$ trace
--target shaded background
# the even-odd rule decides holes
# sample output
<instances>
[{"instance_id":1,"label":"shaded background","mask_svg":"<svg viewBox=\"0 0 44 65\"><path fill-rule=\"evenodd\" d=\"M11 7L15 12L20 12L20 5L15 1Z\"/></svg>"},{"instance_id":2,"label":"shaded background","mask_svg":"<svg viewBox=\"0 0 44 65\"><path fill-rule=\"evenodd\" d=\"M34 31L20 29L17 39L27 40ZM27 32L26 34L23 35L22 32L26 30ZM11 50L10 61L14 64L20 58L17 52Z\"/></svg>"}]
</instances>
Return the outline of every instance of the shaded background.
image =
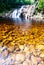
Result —
<instances>
[{"instance_id":1,"label":"shaded background","mask_svg":"<svg viewBox=\"0 0 44 65\"><path fill-rule=\"evenodd\" d=\"M22 5L32 4L36 2L37 0L0 0L0 12L4 12L5 10L5 12L14 8L16 8ZM41 9L44 13L44 0L38 0L37 8L38 11L41 11Z\"/></svg>"}]
</instances>

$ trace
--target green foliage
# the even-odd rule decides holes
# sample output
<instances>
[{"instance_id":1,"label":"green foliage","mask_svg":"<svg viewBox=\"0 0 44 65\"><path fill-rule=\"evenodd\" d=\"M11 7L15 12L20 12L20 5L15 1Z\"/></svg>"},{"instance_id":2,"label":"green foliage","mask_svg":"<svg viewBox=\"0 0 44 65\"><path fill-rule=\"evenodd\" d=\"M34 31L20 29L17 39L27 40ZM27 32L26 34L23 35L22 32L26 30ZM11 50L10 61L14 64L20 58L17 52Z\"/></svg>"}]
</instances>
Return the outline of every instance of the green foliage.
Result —
<instances>
[{"instance_id":1,"label":"green foliage","mask_svg":"<svg viewBox=\"0 0 44 65\"><path fill-rule=\"evenodd\" d=\"M37 6L38 11L43 11L44 13L44 0L39 0Z\"/></svg>"},{"instance_id":2,"label":"green foliage","mask_svg":"<svg viewBox=\"0 0 44 65\"><path fill-rule=\"evenodd\" d=\"M36 1L34 0L24 0L24 3L28 4L32 4Z\"/></svg>"},{"instance_id":3,"label":"green foliage","mask_svg":"<svg viewBox=\"0 0 44 65\"><path fill-rule=\"evenodd\" d=\"M23 0L0 0L0 12L7 11L5 10L10 10L12 8L18 7L19 4L23 4L24 3Z\"/></svg>"},{"instance_id":4,"label":"green foliage","mask_svg":"<svg viewBox=\"0 0 44 65\"><path fill-rule=\"evenodd\" d=\"M32 4L36 1L34 0L0 0L0 12L1 12L12 9L13 8L18 7L18 5L27 4ZM39 0L37 6L37 10L39 11L43 10L44 12L44 0Z\"/></svg>"},{"instance_id":5,"label":"green foliage","mask_svg":"<svg viewBox=\"0 0 44 65\"><path fill-rule=\"evenodd\" d=\"M5 10L10 10L12 8L18 7L18 5L27 4L32 4L36 1L34 0L0 0L0 12L7 11ZM38 0L37 9L39 11L43 11L44 13L44 0Z\"/></svg>"},{"instance_id":6,"label":"green foliage","mask_svg":"<svg viewBox=\"0 0 44 65\"><path fill-rule=\"evenodd\" d=\"M4 11L9 10L12 8L14 8L18 6L18 5L27 4L33 4L35 0L0 0L0 12Z\"/></svg>"}]
</instances>

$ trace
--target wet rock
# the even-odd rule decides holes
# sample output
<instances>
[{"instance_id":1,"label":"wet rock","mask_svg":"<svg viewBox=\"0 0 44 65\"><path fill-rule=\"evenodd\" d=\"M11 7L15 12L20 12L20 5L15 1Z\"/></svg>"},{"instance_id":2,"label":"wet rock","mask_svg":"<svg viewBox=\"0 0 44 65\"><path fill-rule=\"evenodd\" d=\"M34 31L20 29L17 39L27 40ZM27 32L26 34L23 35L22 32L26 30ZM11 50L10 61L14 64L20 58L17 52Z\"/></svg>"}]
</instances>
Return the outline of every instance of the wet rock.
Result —
<instances>
[{"instance_id":1,"label":"wet rock","mask_svg":"<svg viewBox=\"0 0 44 65\"><path fill-rule=\"evenodd\" d=\"M20 54L16 54L16 61L19 63L23 62L25 60L25 56L24 53L18 53Z\"/></svg>"}]
</instances>

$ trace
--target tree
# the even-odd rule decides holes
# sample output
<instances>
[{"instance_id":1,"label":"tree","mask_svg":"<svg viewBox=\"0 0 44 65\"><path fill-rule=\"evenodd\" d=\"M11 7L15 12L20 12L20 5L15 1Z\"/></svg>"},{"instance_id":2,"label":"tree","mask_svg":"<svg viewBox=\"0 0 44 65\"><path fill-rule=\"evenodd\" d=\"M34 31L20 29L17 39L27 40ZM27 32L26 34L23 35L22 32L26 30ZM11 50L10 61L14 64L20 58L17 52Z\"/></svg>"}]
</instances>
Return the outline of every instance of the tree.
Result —
<instances>
[{"instance_id":1,"label":"tree","mask_svg":"<svg viewBox=\"0 0 44 65\"><path fill-rule=\"evenodd\" d=\"M44 13L44 0L39 0L37 6L38 11L43 11Z\"/></svg>"},{"instance_id":2,"label":"tree","mask_svg":"<svg viewBox=\"0 0 44 65\"><path fill-rule=\"evenodd\" d=\"M24 0L24 3L28 4L32 4L36 1L34 0Z\"/></svg>"}]
</instances>

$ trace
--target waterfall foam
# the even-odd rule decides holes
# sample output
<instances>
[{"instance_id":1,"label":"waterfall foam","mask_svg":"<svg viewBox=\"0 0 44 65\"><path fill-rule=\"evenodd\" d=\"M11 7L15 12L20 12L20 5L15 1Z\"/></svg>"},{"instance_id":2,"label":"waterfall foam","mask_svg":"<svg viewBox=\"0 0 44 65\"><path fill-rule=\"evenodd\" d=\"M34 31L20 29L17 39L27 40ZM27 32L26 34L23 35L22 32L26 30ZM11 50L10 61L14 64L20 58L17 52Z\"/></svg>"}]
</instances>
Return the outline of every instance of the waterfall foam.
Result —
<instances>
[{"instance_id":1,"label":"waterfall foam","mask_svg":"<svg viewBox=\"0 0 44 65\"><path fill-rule=\"evenodd\" d=\"M35 4L29 5L22 5L20 8L16 9L11 13L10 13L9 17L16 21L16 22L20 22L18 21L22 22L24 20L28 21L27 20L29 19L28 23L33 16L36 8L37 1Z\"/></svg>"},{"instance_id":2,"label":"waterfall foam","mask_svg":"<svg viewBox=\"0 0 44 65\"><path fill-rule=\"evenodd\" d=\"M11 18L17 18L15 19L20 18L21 12L22 14L22 9L25 7L23 6L19 9L15 9L10 15Z\"/></svg>"}]
</instances>

